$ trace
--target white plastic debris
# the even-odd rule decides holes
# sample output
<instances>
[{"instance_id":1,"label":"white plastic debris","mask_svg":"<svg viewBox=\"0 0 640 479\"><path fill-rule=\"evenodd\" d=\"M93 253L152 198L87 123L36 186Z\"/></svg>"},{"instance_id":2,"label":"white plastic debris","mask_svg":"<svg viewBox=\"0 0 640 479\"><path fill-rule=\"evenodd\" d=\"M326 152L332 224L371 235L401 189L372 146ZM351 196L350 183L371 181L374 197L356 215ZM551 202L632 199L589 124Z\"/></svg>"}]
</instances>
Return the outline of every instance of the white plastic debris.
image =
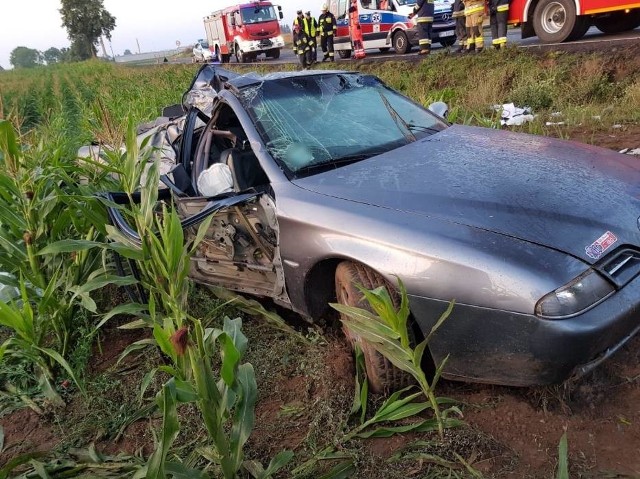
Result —
<instances>
[{"instance_id":1,"label":"white plastic debris","mask_svg":"<svg viewBox=\"0 0 640 479\"><path fill-rule=\"evenodd\" d=\"M621 150L620 149L619 153L623 154L627 153L630 149L629 148L625 148Z\"/></svg>"},{"instance_id":2,"label":"white plastic debris","mask_svg":"<svg viewBox=\"0 0 640 479\"><path fill-rule=\"evenodd\" d=\"M625 152L629 155L640 156L640 148L633 148L635 149L631 149Z\"/></svg>"},{"instance_id":3,"label":"white plastic debris","mask_svg":"<svg viewBox=\"0 0 640 479\"><path fill-rule=\"evenodd\" d=\"M0 282L0 301L6 303L20 296L20 292L17 288L13 286L9 286ZM0 272L0 276L3 276L7 278L13 278L13 276L8 273L4 272Z\"/></svg>"},{"instance_id":4,"label":"white plastic debris","mask_svg":"<svg viewBox=\"0 0 640 479\"><path fill-rule=\"evenodd\" d=\"M623 128L622 127L622 125L620 124L615 124L612 126L612 128L617 129Z\"/></svg>"},{"instance_id":5,"label":"white plastic debris","mask_svg":"<svg viewBox=\"0 0 640 479\"><path fill-rule=\"evenodd\" d=\"M595 115L591 117L593 118L591 119L597 120L601 120L601 116L599 115Z\"/></svg>"},{"instance_id":6,"label":"white plastic debris","mask_svg":"<svg viewBox=\"0 0 640 479\"><path fill-rule=\"evenodd\" d=\"M529 107L522 107L524 108L516 107L513 103L511 103L500 105L494 105L494 111L501 111L501 126L518 126L533 120L535 117L532 113Z\"/></svg>"},{"instance_id":7,"label":"white plastic debris","mask_svg":"<svg viewBox=\"0 0 640 479\"><path fill-rule=\"evenodd\" d=\"M558 126L565 125L565 122L563 121L559 121L561 122L546 122L545 125L548 126Z\"/></svg>"},{"instance_id":8,"label":"white plastic debris","mask_svg":"<svg viewBox=\"0 0 640 479\"><path fill-rule=\"evenodd\" d=\"M205 196L215 196L233 191L233 181L231 171L228 165L221 163L215 163L198 175L197 186L201 194Z\"/></svg>"},{"instance_id":9,"label":"white plastic debris","mask_svg":"<svg viewBox=\"0 0 640 479\"><path fill-rule=\"evenodd\" d=\"M558 117L563 116L563 113L561 112L552 112L550 116L556 118L554 117Z\"/></svg>"}]
</instances>

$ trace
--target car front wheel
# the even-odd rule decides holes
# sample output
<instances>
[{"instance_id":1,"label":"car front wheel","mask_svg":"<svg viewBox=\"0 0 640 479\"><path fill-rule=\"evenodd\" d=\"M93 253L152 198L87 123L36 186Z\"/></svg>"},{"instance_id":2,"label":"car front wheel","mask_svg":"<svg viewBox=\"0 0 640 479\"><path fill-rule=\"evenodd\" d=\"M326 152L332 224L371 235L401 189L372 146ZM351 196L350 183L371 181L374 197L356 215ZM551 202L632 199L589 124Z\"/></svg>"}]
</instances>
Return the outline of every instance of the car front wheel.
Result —
<instances>
[{"instance_id":1,"label":"car front wheel","mask_svg":"<svg viewBox=\"0 0 640 479\"><path fill-rule=\"evenodd\" d=\"M402 31L397 31L393 36L393 46L395 51L400 54L406 54L411 50L411 46L408 39L407 35Z\"/></svg>"},{"instance_id":2,"label":"car front wheel","mask_svg":"<svg viewBox=\"0 0 640 479\"><path fill-rule=\"evenodd\" d=\"M372 311L357 286L358 285L370 290L383 286L387 287L396 307L401 303L396 290L389 286L382 276L363 265L348 261L343 261L337 266L335 276L335 284L337 300L340 304L357 307ZM364 356L367 376L370 389L375 392L393 391L401 389L413 383L413 378L408 374L394 367L389 360L376 351L373 346L343 326L343 330L352 347L359 346Z\"/></svg>"}]
</instances>

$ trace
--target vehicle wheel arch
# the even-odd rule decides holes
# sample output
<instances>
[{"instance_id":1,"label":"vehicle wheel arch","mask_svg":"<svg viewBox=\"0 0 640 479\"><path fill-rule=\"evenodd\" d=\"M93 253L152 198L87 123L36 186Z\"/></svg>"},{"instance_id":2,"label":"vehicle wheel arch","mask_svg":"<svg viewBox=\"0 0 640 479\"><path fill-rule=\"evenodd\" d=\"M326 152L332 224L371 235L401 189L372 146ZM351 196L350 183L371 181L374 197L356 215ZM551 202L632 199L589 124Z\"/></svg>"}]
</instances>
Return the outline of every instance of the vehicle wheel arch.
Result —
<instances>
[{"instance_id":1,"label":"vehicle wheel arch","mask_svg":"<svg viewBox=\"0 0 640 479\"><path fill-rule=\"evenodd\" d=\"M329 305L329 303L336 302L337 298L334 281L337 268L340 263L345 262L351 262L360 265L369 269L386 280L391 286L395 287L395 281L388 278L375 268L360 260L346 256L335 256L320 260L311 267L304 278L304 298L306 309L310 317L316 320L328 314L337 319L338 315ZM414 326L414 333L422 334L417 327L417 322L410 311L410 321Z\"/></svg>"}]
</instances>

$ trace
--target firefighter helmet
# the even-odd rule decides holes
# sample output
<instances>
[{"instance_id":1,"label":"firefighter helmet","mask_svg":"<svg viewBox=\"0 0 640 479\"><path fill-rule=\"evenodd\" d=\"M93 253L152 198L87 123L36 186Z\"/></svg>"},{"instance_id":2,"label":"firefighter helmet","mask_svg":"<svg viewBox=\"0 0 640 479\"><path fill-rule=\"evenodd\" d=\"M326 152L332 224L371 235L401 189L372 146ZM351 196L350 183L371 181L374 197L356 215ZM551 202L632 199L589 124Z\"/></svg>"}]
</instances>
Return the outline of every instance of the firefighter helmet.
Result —
<instances>
[{"instance_id":1,"label":"firefighter helmet","mask_svg":"<svg viewBox=\"0 0 640 479\"><path fill-rule=\"evenodd\" d=\"M321 11L325 12L328 11L328 5L327 3L323 3L321 9Z\"/></svg>"}]
</instances>

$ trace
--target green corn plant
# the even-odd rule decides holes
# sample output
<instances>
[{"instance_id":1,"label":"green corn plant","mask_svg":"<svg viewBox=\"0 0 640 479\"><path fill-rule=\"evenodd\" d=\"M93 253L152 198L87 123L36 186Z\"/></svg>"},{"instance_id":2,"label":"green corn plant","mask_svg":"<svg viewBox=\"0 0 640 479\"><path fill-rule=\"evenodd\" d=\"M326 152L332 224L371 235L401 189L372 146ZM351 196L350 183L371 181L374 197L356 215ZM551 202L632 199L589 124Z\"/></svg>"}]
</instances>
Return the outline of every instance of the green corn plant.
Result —
<instances>
[{"instance_id":1,"label":"green corn plant","mask_svg":"<svg viewBox=\"0 0 640 479\"><path fill-rule=\"evenodd\" d=\"M453 300L446 310L436 322L427 337L415 347L410 344L407 321L410 313L407 293L403 283L399 280L398 285L401 298L401 303L397 311L386 288L382 286L371 291L364 288L359 287L372 309L373 313L361 308L339 304L330 304L333 308L347 316L343 321L344 326L370 343L377 351L391 362L397 368L410 374L415 380L423 395L427 398L429 404L422 404L423 411L429 407L433 412L438 431L442 435L446 424L440 408L440 402L435 393L435 388L448 358L445 358L437 368L431 381L428 380L424 371L421 366L423 356L430 339L436 331L449 316L454 306ZM413 404L406 407L418 407Z\"/></svg>"},{"instance_id":2,"label":"green corn plant","mask_svg":"<svg viewBox=\"0 0 640 479\"><path fill-rule=\"evenodd\" d=\"M558 449L558 464L556 472L556 479L569 479L568 447L567 434L565 430L559 442Z\"/></svg>"},{"instance_id":3,"label":"green corn plant","mask_svg":"<svg viewBox=\"0 0 640 479\"><path fill-rule=\"evenodd\" d=\"M138 233L140 241L132 241L113 227L108 227L108 235L113 249L124 256L136 260L140 270L140 280L148 295L147 314L137 323L152 328L153 337L135 342L123 351L121 358L137 349L155 344L169 360L171 364L158 367L146 375L141 386L141 398L157 371L162 371L172 376L157 395L156 402L163 415L163 424L156 449L137 477L163 478L184 466L180 461L172 460L171 447L180 430L176 406L183 403L195 403L199 410L208 434L207 445L199 449L201 456L209 460L227 479L236 478L246 462L248 471L253 471L257 477L268 478L291 459L291 453L284 452L274 458L266 469L254 461L245 461L243 450L254 426L257 391L254 371L251 364L240 364L247 347L247 340L241 330L241 320L224 318L223 329L204 328L200 320L187 314L189 283L188 275L191 257L208 229L210 220L202 221L193 239L186 239L178 214L170 205L162 204L158 208L158 169L155 163L148 166L138 202L133 202L133 194L139 187L145 166L144 153L141 160L131 125L127 140L127 151L122 159L122 187L130 198L130 204L121 209ZM219 379L214 375L213 368L218 355L220 359Z\"/></svg>"},{"instance_id":4,"label":"green corn plant","mask_svg":"<svg viewBox=\"0 0 640 479\"><path fill-rule=\"evenodd\" d=\"M347 477L355 471L354 458L339 451L343 444L354 439L381 438L409 432L422 433L437 431L442 436L444 429L458 427L464 424L460 419L451 415L462 415L454 400L435 396L435 389L446 360L437 368L433 379L430 383L421 367L422 357L432 335L449 316L454 305L453 301L436 323L427 337L414 348L410 342L407 322L409 315L408 297L403 283L399 280L400 305L397 310L386 288L381 287L371 291L359 286L374 313L361 308L335 304L330 305L348 317L342 323L371 344L381 354L391 361L394 365L413 376L421 391L413 392L415 387L411 386L391 394L367 420L368 383L362 351L356 345L355 356L356 373L354 397L350 416L358 416L358 425L345 432L334 444L325 447L291 472L295 478L318 477L318 465L325 460L341 460L324 478ZM419 416L428 411L432 412L434 417L426 419ZM441 465L450 463L436 456ZM406 425L406 419L419 417ZM463 459L459 457L460 462L471 471ZM427 402L418 400L427 398ZM393 424L402 421L401 425Z\"/></svg>"},{"instance_id":5,"label":"green corn plant","mask_svg":"<svg viewBox=\"0 0 640 479\"><path fill-rule=\"evenodd\" d=\"M62 134L43 130L47 141L43 139L36 145L20 144L15 130L9 121L0 120L0 273L0 283L16 292L9 301L1 303L0 322L14 333L0 348L2 361L27 361L33 365L45 395L55 402L60 404L60 399L51 384L55 367L61 367L79 385L66 360L78 337L79 325L75 322L86 316L80 310L96 314L97 306L91 295L97 290L108 284L126 284L130 280L104 274L101 248L106 216L93 196L91 188L99 185L81 185L78 180L82 173L82 167L66 156L69 146Z\"/></svg>"}]
</instances>

